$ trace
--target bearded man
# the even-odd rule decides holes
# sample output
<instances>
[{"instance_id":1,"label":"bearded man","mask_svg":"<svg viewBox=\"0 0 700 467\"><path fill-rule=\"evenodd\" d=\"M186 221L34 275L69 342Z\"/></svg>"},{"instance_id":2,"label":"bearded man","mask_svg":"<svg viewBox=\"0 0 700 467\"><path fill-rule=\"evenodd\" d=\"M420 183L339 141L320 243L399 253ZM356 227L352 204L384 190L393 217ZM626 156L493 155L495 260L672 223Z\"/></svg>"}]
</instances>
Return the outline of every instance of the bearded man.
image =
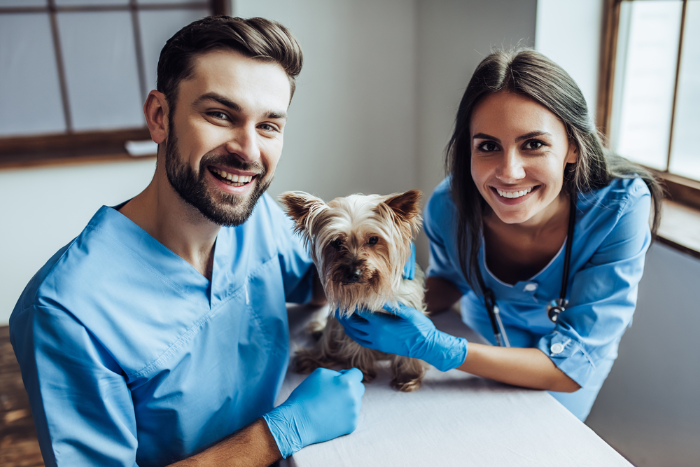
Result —
<instances>
[{"instance_id":1,"label":"bearded man","mask_svg":"<svg viewBox=\"0 0 700 467\"><path fill-rule=\"evenodd\" d=\"M320 369L307 378L280 407L273 407L290 359L286 302L306 303L322 296L309 254L293 233L291 223L265 192L272 180L282 149L287 112L302 63L301 49L289 31L280 24L259 18L209 17L186 26L167 42L159 58L157 90L151 91L143 108L152 139L159 145L155 175L143 192L115 207L103 206L74 240L56 253L28 284L10 318L11 338L30 400L43 457L47 466L118 465L268 465L310 443L324 441L355 430L364 389L358 369L340 372Z\"/></svg>"}]
</instances>

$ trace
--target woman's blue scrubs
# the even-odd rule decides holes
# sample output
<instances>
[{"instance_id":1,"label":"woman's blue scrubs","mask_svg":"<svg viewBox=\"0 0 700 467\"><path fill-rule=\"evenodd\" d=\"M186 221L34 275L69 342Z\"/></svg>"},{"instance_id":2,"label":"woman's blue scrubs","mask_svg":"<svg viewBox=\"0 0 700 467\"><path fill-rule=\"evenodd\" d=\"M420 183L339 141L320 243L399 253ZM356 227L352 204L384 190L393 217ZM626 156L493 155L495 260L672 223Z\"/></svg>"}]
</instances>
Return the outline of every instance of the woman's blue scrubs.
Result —
<instances>
[{"instance_id":1,"label":"woman's blue scrubs","mask_svg":"<svg viewBox=\"0 0 700 467\"><path fill-rule=\"evenodd\" d=\"M615 360L621 336L631 323L636 304L638 284L642 276L646 252L651 240L649 221L651 198L646 184L640 179L615 179L608 186L592 192L578 195L576 221L568 283L568 307L560 316L556 325L549 320L546 309L549 302L559 297L564 264L564 246L543 270L527 280L511 285L498 280L486 267L483 241L479 254L479 264L486 286L494 292L511 346L539 348L566 374L580 385L581 389L573 393L549 392L581 420L585 420L601 387ZM426 207L424 229L430 240L430 266L426 275L450 280L463 292L461 308L463 321L495 345L495 340L483 299L472 291L461 272L457 250L455 221L457 214L447 177L436 189Z\"/></svg>"}]
</instances>

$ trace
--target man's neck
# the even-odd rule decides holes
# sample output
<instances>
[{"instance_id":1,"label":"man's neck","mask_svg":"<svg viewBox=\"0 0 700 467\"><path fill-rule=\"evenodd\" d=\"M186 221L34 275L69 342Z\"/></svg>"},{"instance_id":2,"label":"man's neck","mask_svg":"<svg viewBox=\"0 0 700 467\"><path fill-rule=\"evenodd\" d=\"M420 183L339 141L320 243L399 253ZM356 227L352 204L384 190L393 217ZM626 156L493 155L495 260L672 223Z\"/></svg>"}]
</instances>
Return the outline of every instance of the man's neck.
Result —
<instances>
[{"instance_id":1,"label":"man's neck","mask_svg":"<svg viewBox=\"0 0 700 467\"><path fill-rule=\"evenodd\" d=\"M168 181L161 163L153 179L146 189L121 208L120 212L165 246L190 264L207 279L211 280L212 276L214 252L214 246L220 227L207 219L195 208L184 201L177 193Z\"/></svg>"}]
</instances>

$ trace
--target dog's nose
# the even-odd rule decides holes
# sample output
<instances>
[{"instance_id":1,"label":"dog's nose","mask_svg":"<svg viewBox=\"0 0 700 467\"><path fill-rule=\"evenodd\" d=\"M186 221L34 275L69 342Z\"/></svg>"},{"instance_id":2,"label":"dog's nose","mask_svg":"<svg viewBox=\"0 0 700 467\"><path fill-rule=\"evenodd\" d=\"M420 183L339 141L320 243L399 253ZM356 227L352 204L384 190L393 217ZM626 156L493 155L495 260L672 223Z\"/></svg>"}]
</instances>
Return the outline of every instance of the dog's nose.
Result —
<instances>
[{"instance_id":1,"label":"dog's nose","mask_svg":"<svg viewBox=\"0 0 700 467\"><path fill-rule=\"evenodd\" d=\"M348 270L346 274L346 281L349 283L355 283L359 281L361 276L361 272L360 269L356 269L352 270Z\"/></svg>"}]
</instances>

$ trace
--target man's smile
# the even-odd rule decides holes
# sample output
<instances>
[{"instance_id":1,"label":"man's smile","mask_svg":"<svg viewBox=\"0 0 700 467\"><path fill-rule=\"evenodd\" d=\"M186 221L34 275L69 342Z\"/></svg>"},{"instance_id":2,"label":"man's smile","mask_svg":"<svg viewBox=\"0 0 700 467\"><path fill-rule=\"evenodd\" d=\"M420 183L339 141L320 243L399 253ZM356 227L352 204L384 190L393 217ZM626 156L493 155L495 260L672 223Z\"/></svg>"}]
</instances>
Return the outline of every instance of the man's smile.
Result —
<instances>
[{"instance_id":1,"label":"man's smile","mask_svg":"<svg viewBox=\"0 0 700 467\"><path fill-rule=\"evenodd\" d=\"M243 172L236 170L227 171L217 167L209 166L208 168L215 178L233 187L241 187L247 185L259 175L256 174Z\"/></svg>"}]
</instances>

